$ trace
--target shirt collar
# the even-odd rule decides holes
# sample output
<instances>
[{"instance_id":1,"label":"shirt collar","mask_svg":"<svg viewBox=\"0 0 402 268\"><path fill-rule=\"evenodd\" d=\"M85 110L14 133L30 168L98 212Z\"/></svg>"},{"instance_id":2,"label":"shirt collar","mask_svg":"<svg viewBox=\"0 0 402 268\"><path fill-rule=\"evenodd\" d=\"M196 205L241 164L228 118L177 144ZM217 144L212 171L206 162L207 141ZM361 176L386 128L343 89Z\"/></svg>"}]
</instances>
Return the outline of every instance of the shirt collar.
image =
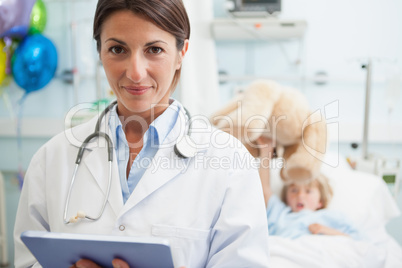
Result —
<instances>
[{"instance_id":1,"label":"shirt collar","mask_svg":"<svg viewBox=\"0 0 402 268\"><path fill-rule=\"evenodd\" d=\"M178 101L174 100L163 113L159 116L150 124L149 128L144 135L144 145L149 138L149 136L153 137L154 141L157 145L161 145L165 140L168 135L173 128L177 120L179 114L180 108ZM112 133L112 138L113 144L117 145L118 139L124 133L122 128L122 124L117 113L117 104L110 110L111 116L110 114L109 127Z\"/></svg>"},{"instance_id":2,"label":"shirt collar","mask_svg":"<svg viewBox=\"0 0 402 268\"><path fill-rule=\"evenodd\" d=\"M179 112L178 101L174 100L163 113L152 122L150 126L150 130L152 128L156 130L159 145L163 143L170 132L173 128L177 120Z\"/></svg>"}]
</instances>

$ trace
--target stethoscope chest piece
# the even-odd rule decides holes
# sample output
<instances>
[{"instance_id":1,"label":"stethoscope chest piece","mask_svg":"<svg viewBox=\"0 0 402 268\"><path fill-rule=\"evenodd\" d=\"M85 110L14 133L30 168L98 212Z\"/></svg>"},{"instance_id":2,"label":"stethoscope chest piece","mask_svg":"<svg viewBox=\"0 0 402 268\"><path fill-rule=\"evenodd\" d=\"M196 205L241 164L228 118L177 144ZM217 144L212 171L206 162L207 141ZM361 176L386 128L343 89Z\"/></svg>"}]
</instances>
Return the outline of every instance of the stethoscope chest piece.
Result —
<instances>
[{"instance_id":1,"label":"stethoscope chest piece","mask_svg":"<svg viewBox=\"0 0 402 268\"><path fill-rule=\"evenodd\" d=\"M196 144L194 142L189 135L184 135L176 144L174 148L175 153L180 157L183 158L191 158L195 156L198 152L199 151Z\"/></svg>"}]
</instances>

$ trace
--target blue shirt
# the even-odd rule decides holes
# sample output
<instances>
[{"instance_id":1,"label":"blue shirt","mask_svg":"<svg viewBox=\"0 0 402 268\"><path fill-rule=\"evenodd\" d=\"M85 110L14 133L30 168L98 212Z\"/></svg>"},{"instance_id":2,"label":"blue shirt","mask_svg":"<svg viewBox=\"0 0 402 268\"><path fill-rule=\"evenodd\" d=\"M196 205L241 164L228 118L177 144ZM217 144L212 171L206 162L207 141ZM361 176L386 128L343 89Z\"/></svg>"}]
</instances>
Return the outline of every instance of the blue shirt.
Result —
<instances>
[{"instance_id":1,"label":"blue shirt","mask_svg":"<svg viewBox=\"0 0 402 268\"><path fill-rule=\"evenodd\" d=\"M150 124L148 129L145 133L143 139L143 147L135 159L131 167L131 168L127 179L126 171L130 155L129 147L123 128L123 126L118 116L116 109L117 105L115 105L111 111L111 114L109 122L109 127L111 131L113 144L115 145L115 149L123 198L124 204L133 192L136 186L144 174L147 168L151 167L153 159L160 146L173 128L177 120L180 108L175 100L167 109Z\"/></svg>"},{"instance_id":2,"label":"blue shirt","mask_svg":"<svg viewBox=\"0 0 402 268\"><path fill-rule=\"evenodd\" d=\"M308 228L310 224L317 223L330 227L350 236L355 239L362 239L357 229L350 220L347 219L344 214L337 211L324 209L315 211L307 210L303 210L299 212L292 212L290 207L285 204L276 196L272 195L268 202L267 213L268 227L270 235L276 235L289 238L294 239L303 235L311 234Z\"/></svg>"}]
</instances>

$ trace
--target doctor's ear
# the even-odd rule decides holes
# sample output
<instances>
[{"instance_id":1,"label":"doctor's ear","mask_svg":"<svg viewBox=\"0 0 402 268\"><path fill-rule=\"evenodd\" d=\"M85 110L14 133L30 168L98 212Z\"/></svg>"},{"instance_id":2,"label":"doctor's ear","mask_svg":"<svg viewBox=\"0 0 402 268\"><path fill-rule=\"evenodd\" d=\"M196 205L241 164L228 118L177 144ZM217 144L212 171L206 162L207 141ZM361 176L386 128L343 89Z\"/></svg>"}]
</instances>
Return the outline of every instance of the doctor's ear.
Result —
<instances>
[{"instance_id":1,"label":"doctor's ear","mask_svg":"<svg viewBox=\"0 0 402 268\"><path fill-rule=\"evenodd\" d=\"M179 52L179 56L177 69L180 69L182 64L183 59L187 52L188 51L189 41L190 40L186 39L184 41L183 48Z\"/></svg>"}]
</instances>

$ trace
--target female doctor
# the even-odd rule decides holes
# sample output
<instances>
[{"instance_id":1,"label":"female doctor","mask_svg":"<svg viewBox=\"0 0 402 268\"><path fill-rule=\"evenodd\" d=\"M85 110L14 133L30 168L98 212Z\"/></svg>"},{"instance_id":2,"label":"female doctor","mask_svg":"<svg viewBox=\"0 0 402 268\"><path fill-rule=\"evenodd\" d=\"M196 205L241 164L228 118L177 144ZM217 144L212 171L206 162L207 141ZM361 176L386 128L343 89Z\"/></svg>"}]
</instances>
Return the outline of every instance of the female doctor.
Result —
<instances>
[{"instance_id":1,"label":"female doctor","mask_svg":"<svg viewBox=\"0 0 402 268\"><path fill-rule=\"evenodd\" d=\"M26 174L18 209L15 227L15 267L40 266L20 239L21 233L26 230L123 236L156 236L167 238L170 243L175 267L268 267L269 258L267 225L261 185L257 169L250 165L252 158L240 142L227 134L207 126L203 127L192 124L182 105L177 101L170 98L179 80L182 62L189 45L190 24L182 0L99 0L94 19L94 39L109 82L117 98L117 102L102 116L57 135L39 149L32 159ZM72 265L79 267L99 267L90 260L81 260ZM128 267L123 260L113 260L114 267ZM195 151L179 148L183 141Z\"/></svg>"}]
</instances>

